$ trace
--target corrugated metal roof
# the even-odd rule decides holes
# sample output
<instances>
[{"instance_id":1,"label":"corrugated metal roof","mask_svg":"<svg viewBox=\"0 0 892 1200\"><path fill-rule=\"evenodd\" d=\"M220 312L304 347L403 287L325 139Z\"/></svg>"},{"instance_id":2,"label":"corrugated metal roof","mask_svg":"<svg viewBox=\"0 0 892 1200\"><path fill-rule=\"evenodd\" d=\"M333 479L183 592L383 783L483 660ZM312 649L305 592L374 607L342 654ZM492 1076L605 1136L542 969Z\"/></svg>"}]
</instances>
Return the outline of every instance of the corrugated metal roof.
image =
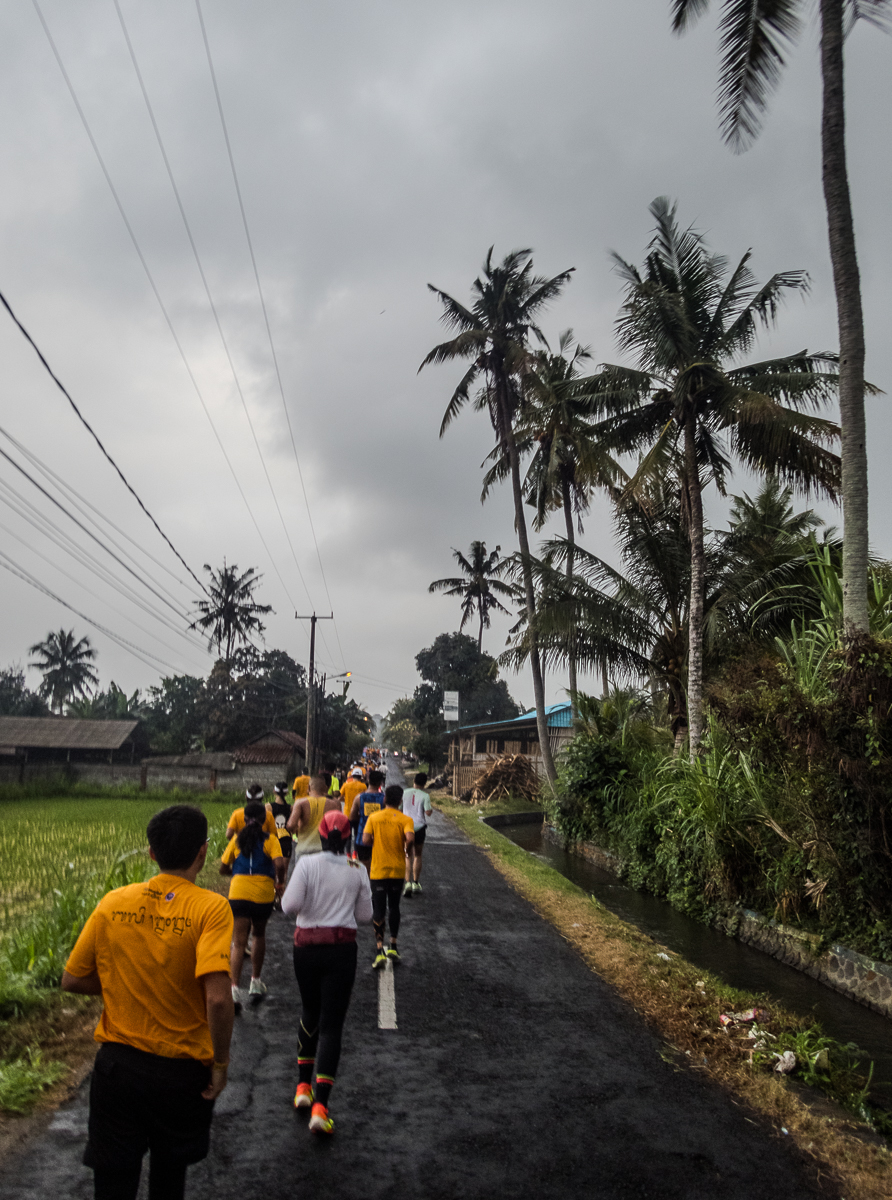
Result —
<instances>
[{"instance_id":1,"label":"corrugated metal roof","mask_svg":"<svg viewBox=\"0 0 892 1200\"><path fill-rule=\"evenodd\" d=\"M286 764L292 760L296 751L303 755L305 751L305 740L301 735L285 730L273 730L263 734L233 751L233 756L238 763L246 765Z\"/></svg>"},{"instance_id":2,"label":"corrugated metal roof","mask_svg":"<svg viewBox=\"0 0 892 1200\"><path fill-rule=\"evenodd\" d=\"M22 749L48 749L111 750L119 749L138 725L138 721L103 721L65 717L36 718L0 716L0 745Z\"/></svg>"},{"instance_id":3,"label":"corrugated metal roof","mask_svg":"<svg viewBox=\"0 0 892 1200\"><path fill-rule=\"evenodd\" d=\"M535 710L531 710L511 720L485 723L463 726L451 732L460 733L483 730L509 729L513 726L532 723L535 727L536 715ZM568 702L546 706L545 711L548 728L572 727L572 707Z\"/></svg>"}]
</instances>

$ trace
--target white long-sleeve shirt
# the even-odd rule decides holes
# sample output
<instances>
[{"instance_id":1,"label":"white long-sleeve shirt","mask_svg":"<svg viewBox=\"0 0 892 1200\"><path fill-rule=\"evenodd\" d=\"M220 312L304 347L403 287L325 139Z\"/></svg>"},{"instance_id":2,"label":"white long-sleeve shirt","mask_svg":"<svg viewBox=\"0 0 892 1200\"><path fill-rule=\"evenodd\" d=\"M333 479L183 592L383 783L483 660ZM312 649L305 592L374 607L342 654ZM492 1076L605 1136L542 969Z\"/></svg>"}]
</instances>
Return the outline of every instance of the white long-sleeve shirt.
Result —
<instances>
[{"instance_id":1,"label":"white long-sleeve shirt","mask_svg":"<svg viewBox=\"0 0 892 1200\"><path fill-rule=\"evenodd\" d=\"M297 916L296 924L300 928L331 927L356 928L359 923L368 923L372 916L372 899L368 873L361 864L354 863L345 856L324 852L299 858L282 899L282 908L285 914Z\"/></svg>"}]
</instances>

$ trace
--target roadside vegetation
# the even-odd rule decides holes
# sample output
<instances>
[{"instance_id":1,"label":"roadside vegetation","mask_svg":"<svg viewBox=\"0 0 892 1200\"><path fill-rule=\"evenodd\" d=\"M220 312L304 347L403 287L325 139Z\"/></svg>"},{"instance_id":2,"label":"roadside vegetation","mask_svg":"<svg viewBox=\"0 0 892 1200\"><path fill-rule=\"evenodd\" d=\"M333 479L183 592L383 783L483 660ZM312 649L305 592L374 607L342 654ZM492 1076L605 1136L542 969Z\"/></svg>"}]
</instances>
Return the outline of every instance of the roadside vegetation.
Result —
<instances>
[{"instance_id":1,"label":"roadside vegetation","mask_svg":"<svg viewBox=\"0 0 892 1200\"><path fill-rule=\"evenodd\" d=\"M530 808L507 801L478 810L437 795L435 805L454 820L489 857L496 869L576 948L590 966L639 1012L663 1041L661 1056L681 1069L701 1070L769 1122L779 1137L791 1137L824 1177L833 1180L842 1195L873 1200L888 1196L892 1182L892 1157L881 1136L892 1133L888 1115L870 1103L869 1072L851 1047L843 1047L826 1036L818 1024L803 1019L759 995L734 989L654 942L650 937L622 921L574 884L482 822L479 816ZM791 1048L802 1065L799 1076L805 1084L824 1092L834 1103L828 1104L775 1072L776 1054ZM762 1023L721 1026L720 1015L750 1009L766 1010Z\"/></svg>"}]
</instances>

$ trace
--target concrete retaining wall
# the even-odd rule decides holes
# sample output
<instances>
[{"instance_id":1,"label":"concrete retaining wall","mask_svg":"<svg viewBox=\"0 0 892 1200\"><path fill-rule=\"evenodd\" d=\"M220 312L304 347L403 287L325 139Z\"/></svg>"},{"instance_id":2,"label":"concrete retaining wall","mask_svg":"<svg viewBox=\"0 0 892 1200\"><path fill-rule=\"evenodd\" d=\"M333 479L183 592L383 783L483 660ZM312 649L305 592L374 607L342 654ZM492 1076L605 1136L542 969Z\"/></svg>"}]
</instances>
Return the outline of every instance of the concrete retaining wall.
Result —
<instances>
[{"instance_id":1,"label":"concrete retaining wall","mask_svg":"<svg viewBox=\"0 0 892 1200\"><path fill-rule=\"evenodd\" d=\"M244 793L249 786L256 783L263 787L264 793L271 796L275 785L285 778L290 786L294 777L287 777L281 765L255 765L239 766L233 771L214 771L206 767L177 767L162 765L155 767L149 759L145 764L145 788L166 790L177 788L192 791L216 790L228 793ZM137 783L139 780L139 768L137 768Z\"/></svg>"},{"instance_id":2,"label":"concrete retaining wall","mask_svg":"<svg viewBox=\"0 0 892 1200\"><path fill-rule=\"evenodd\" d=\"M885 1016L892 1018L892 965L871 959L841 944L834 944L824 953L816 954L817 936L782 924L752 910L736 907L715 921L715 926L727 935L755 948L804 973L836 991ZM592 842L566 842L556 829L544 825L543 834L545 839L615 874L619 874L620 860Z\"/></svg>"}]
</instances>

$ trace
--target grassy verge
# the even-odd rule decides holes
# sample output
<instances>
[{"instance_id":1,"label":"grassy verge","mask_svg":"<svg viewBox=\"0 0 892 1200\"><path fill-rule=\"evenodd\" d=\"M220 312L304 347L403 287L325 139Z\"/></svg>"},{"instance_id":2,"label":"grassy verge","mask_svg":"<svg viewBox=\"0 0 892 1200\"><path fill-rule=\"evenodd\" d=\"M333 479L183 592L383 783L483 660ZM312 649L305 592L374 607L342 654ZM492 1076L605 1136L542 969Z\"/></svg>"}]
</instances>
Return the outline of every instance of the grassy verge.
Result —
<instances>
[{"instance_id":1,"label":"grassy verge","mask_svg":"<svg viewBox=\"0 0 892 1200\"><path fill-rule=\"evenodd\" d=\"M782 1136L789 1136L825 1177L830 1175L847 1199L878 1200L892 1195L892 1155L864 1121L877 1123L867 1106L866 1080L858 1074L844 1050L823 1035L819 1027L773 1004L754 1041L746 1039L751 1026L721 1027L720 1014L767 1006L764 996L738 991L655 943L651 938L616 917L574 884L479 820L479 816L506 810L496 805L479 810L436 796L436 806L485 851L496 869L578 950L590 967L616 988L666 1041L665 1056L705 1073L771 1121ZM777 1054L789 1049L796 1053L803 1082L820 1087L855 1116L834 1105L820 1103L773 1071ZM761 1039L766 1047L754 1049Z\"/></svg>"}]
</instances>

